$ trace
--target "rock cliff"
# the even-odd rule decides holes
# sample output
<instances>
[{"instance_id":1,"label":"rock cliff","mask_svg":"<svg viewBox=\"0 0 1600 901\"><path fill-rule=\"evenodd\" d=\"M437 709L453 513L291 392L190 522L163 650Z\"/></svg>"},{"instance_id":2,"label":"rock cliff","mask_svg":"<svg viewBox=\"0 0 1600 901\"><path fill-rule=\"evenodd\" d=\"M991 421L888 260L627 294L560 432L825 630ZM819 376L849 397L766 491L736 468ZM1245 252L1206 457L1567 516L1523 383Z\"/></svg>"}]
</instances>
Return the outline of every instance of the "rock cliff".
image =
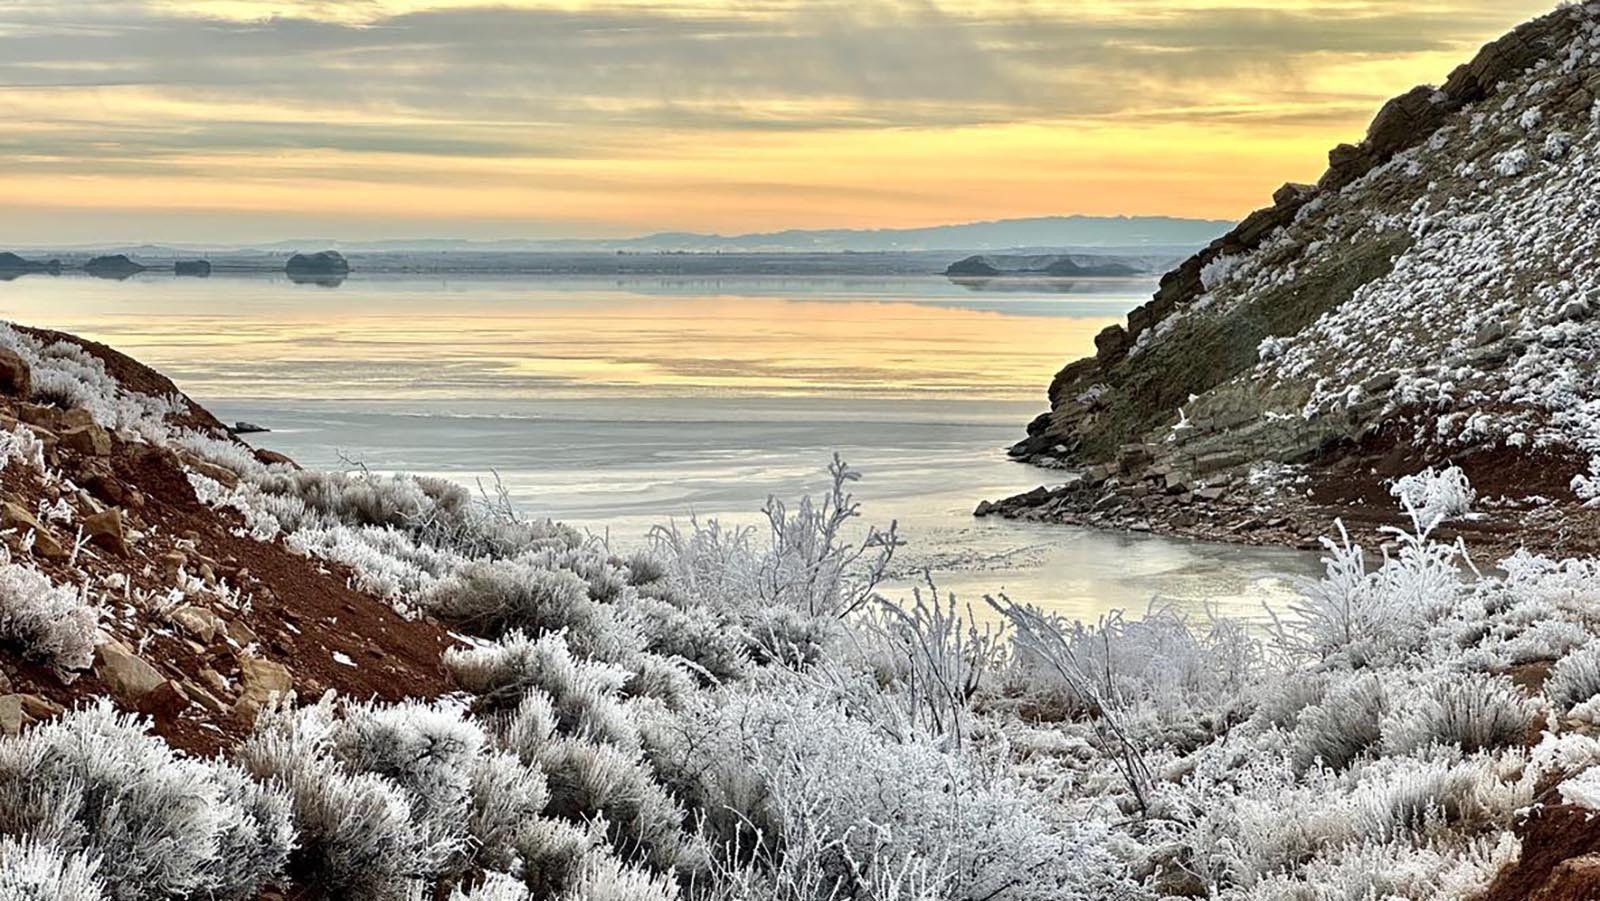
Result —
<instances>
[{"instance_id":1,"label":"rock cliff","mask_svg":"<svg viewBox=\"0 0 1600 901\"><path fill-rule=\"evenodd\" d=\"M1437 87L1418 87L1384 105L1359 143L1336 147L1316 185L1284 185L1267 206L1165 276L1154 298L1096 337L1096 355L1067 365L1049 385L1050 411L1034 421L1013 456L1082 473L1071 489L1040 492L992 507L1011 514L1230 535L1263 541L1295 536L1267 523L1301 513L1282 499L1286 485L1321 506L1307 520L1368 505L1393 475L1447 462L1459 464L1516 512L1535 497L1574 507L1595 499L1590 460L1600 448L1600 386L1595 382L1600 330L1591 316L1600 300L1600 279L1591 263L1600 242L1600 136L1595 95L1600 94L1600 12L1591 4L1562 8L1491 43ZM1209 502L1200 489L1232 496L1231 509L1212 514L1167 508ZM1564 542L1538 532L1533 544Z\"/></svg>"}]
</instances>

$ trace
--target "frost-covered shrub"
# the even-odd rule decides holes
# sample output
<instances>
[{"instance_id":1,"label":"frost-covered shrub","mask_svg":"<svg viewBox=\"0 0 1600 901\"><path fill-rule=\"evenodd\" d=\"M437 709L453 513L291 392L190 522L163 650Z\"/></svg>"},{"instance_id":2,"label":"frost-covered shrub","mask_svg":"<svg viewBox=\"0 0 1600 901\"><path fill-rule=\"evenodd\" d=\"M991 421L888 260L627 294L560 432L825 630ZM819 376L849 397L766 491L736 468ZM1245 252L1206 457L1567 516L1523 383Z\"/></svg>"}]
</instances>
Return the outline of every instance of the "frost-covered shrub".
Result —
<instances>
[{"instance_id":1,"label":"frost-covered shrub","mask_svg":"<svg viewBox=\"0 0 1600 901\"><path fill-rule=\"evenodd\" d=\"M543 773L536 768L523 764L514 754L492 753L481 758L473 765L471 776L471 805L466 826L471 839L473 864L502 871L511 871L518 864L517 845L522 831L544 810L549 798L548 788Z\"/></svg>"},{"instance_id":2,"label":"frost-covered shrub","mask_svg":"<svg viewBox=\"0 0 1600 901\"><path fill-rule=\"evenodd\" d=\"M100 615L99 609L89 603L81 590L55 585L39 570L24 564L6 563L0 566L0 641L18 650L25 658L48 664L67 680L89 668L93 661L96 631Z\"/></svg>"},{"instance_id":3,"label":"frost-covered shrub","mask_svg":"<svg viewBox=\"0 0 1600 901\"><path fill-rule=\"evenodd\" d=\"M750 650L753 661L762 665L777 663L787 666L808 666L828 656L831 646L840 640L842 631L837 620L831 616L815 616L801 610L775 606L769 606L750 611L744 616L745 628L751 638Z\"/></svg>"},{"instance_id":4,"label":"frost-covered shrub","mask_svg":"<svg viewBox=\"0 0 1600 901\"><path fill-rule=\"evenodd\" d=\"M104 887L95 877L96 864L80 855L67 855L52 847L27 839L19 840L9 835L0 837L0 901L101 901L105 898Z\"/></svg>"},{"instance_id":5,"label":"frost-covered shrub","mask_svg":"<svg viewBox=\"0 0 1600 901\"><path fill-rule=\"evenodd\" d=\"M1401 501L1402 506L1412 518L1418 532L1425 534L1444 521L1468 514L1477 495L1463 471L1458 467L1449 467L1439 471L1430 468L1421 472L1398 479L1391 488L1391 494Z\"/></svg>"},{"instance_id":6,"label":"frost-covered shrub","mask_svg":"<svg viewBox=\"0 0 1600 901\"><path fill-rule=\"evenodd\" d=\"M718 610L702 605L679 606L650 596L634 601L629 608L636 622L647 638L647 647L655 653L683 658L717 680L737 679L747 674L752 666L751 651L756 639L733 610Z\"/></svg>"},{"instance_id":7,"label":"frost-covered shrub","mask_svg":"<svg viewBox=\"0 0 1600 901\"><path fill-rule=\"evenodd\" d=\"M535 898L558 897L575 879L584 860L605 842L604 835L596 832L597 822L583 828L561 820L539 819L528 824L518 834L517 853L521 862L524 882Z\"/></svg>"},{"instance_id":8,"label":"frost-covered shrub","mask_svg":"<svg viewBox=\"0 0 1600 901\"><path fill-rule=\"evenodd\" d=\"M570 644L587 656L618 661L643 648L635 632L619 621L616 608L591 599L591 584L574 571L555 567L545 554L532 557L495 561L480 560L468 563L434 585L424 598L423 605L439 617L487 637L498 637L515 628L536 635L565 630Z\"/></svg>"},{"instance_id":9,"label":"frost-covered shrub","mask_svg":"<svg viewBox=\"0 0 1600 901\"><path fill-rule=\"evenodd\" d=\"M680 897L676 886L666 875L652 874L635 866L629 866L609 856L589 855L580 865L567 891L562 897L571 901L675 901Z\"/></svg>"},{"instance_id":10,"label":"frost-covered shrub","mask_svg":"<svg viewBox=\"0 0 1600 901\"><path fill-rule=\"evenodd\" d=\"M912 860L935 861L950 877L944 899L1035 899L1102 898L1115 895L1120 877L1098 825L1052 822L1039 814L1041 800L1005 776L1003 766L984 756L948 753L928 735L897 742L869 721L852 717L837 695L777 682L758 689L727 689L696 712L673 743L662 740L652 758L693 804L727 878L742 878L753 887L751 897L800 900L852 895ZM754 875L742 865L754 859Z\"/></svg>"},{"instance_id":11,"label":"frost-covered shrub","mask_svg":"<svg viewBox=\"0 0 1600 901\"><path fill-rule=\"evenodd\" d=\"M0 430L0 469L4 469L13 462L28 466L41 476L47 472L44 456L44 444L33 430L20 423L9 430Z\"/></svg>"},{"instance_id":12,"label":"frost-covered shrub","mask_svg":"<svg viewBox=\"0 0 1600 901\"><path fill-rule=\"evenodd\" d=\"M211 767L219 784L225 816L218 835L218 880L209 897L237 901L254 901L262 884L275 878L284 871L297 840L290 799L279 789L256 782L237 766L219 761Z\"/></svg>"},{"instance_id":13,"label":"frost-covered shrub","mask_svg":"<svg viewBox=\"0 0 1600 901\"><path fill-rule=\"evenodd\" d=\"M1459 547L1429 541L1425 532L1399 534L1401 552L1393 558L1386 556L1377 571L1368 570L1364 549L1350 541L1342 523L1338 523L1340 542L1323 537L1325 574L1322 579L1304 586L1300 597L1288 605L1289 616L1281 617L1273 610L1273 637L1279 650L1291 656L1318 659L1337 657L1350 664L1360 666L1414 652L1426 639L1428 625L1453 610L1463 591L1462 575L1457 565L1462 553Z\"/></svg>"},{"instance_id":14,"label":"frost-covered shrub","mask_svg":"<svg viewBox=\"0 0 1600 901\"><path fill-rule=\"evenodd\" d=\"M1600 694L1600 641L1594 641L1560 659L1552 669L1544 687L1544 693L1556 710L1564 713Z\"/></svg>"},{"instance_id":15,"label":"frost-covered shrub","mask_svg":"<svg viewBox=\"0 0 1600 901\"><path fill-rule=\"evenodd\" d=\"M523 700L533 690L545 695L553 704L556 727L565 734L637 748L639 734L619 696L632 675L627 670L607 664L575 659L562 632L551 633L535 641L516 631L496 644L478 648L449 650L444 661L459 685L495 706L505 707Z\"/></svg>"},{"instance_id":16,"label":"frost-covered shrub","mask_svg":"<svg viewBox=\"0 0 1600 901\"><path fill-rule=\"evenodd\" d=\"M0 744L0 833L38 835L73 853L100 862L97 874L111 897L123 901L201 895L234 898L253 897L263 882L274 877L289 851L287 801L274 789L245 785L232 768L217 768L180 756L161 740L147 735L136 720L116 712L108 701L75 711Z\"/></svg>"},{"instance_id":17,"label":"frost-covered shrub","mask_svg":"<svg viewBox=\"0 0 1600 901\"><path fill-rule=\"evenodd\" d=\"M909 610L884 601L857 620L858 630L866 640L869 665L875 666L888 710L894 711L889 726L901 735L922 734L944 737L959 745L967 736L970 704L999 659L1000 645L994 629L979 629L969 607L963 616L952 593L942 601L930 578L929 597L916 590Z\"/></svg>"},{"instance_id":18,"label":"frost-covered shrub","mask_svg":"<svg viewBox=\"0 0 1600 901\"><path fill-rule=\"evenodd\" d=\"M1410 694L1394 707L1383 726L1383 741L1391 753L1406 753L1436 744L1457 746L1465 753L1496 749L1523 743L1535 718L1538 708L1504 677L1473 673L1449 677Z\"/></svg>"},{"instance_id":19,"label":"frost-covered shrub","mask_svg":"<svg viewBox=\"0 0 1600 901\"><path fill-rule=\"evenodd\" d=\"M409 801L412 820L420 840L414 852L426 872L446 872L465 854L468 837L468 815L471 808L474 770L488 742L480 726L467 720L463 709L446 703L432 705L408 702L396 705L346 704L331 746L332 757L356 772L381 776L401 789Z\"/></svg>"},{"instance_id":20,"label":"frost-covered shrub","mask_svg":"<svg viewBox=\"0 0 1600 901\"><path fill-rule=\"evenodd\" d=\"M577 823L603 818L611 845L623 858L644 863L659 871L669 871L681 863L685 812L657 781L637 751L626 751L616 746L560 736L536 749L534 758L547 777L550 795L546 813Z\"/></svg>"},{"instance_id":21,"label":"frost-covered shrub","mask_svg":"<svg viewBox=\"0 0 1600 901\"><path fill-rule=\"evenodd\" d=\"M459 886L452 890L449 901L529 901L530 896L526 887L521 881L503 873L490 873L474 887L464 890Z\"/></svg>"},{"instance_id":22,"label":"frost-covered shrub","mask_svg":"<svg viewBox=\"0 0 1600 901\"><path fill-rule=\"evenodd\" d=\"M777 606L813 617L844 617L862 608L872 598L900 542L894 524L883 530L869 526L859 538L850 534L861 508L847 488L861 477L836 455L829 468L830 488L819 500L808 496L791 505L772 496L764 508L767 542L759 547L753 528L725 529L716 521L704 523L691 519L687 533L674 525L652 531L652 555L680 594L691 602L752 611Z\"/></svg>"},{"instance_id":23,"label":"frost-covered shrub","mask_svg":"<svg viewBox=\"0 0 1600 901\"><path fill-rule=\"evenodd\" d=\"M427 841L413 822L410 800L397 784L378 775L353 771L333 759L332 749L339 730L331 696L319 703L293 712L280 703L263 709L254 731L239 749L240 761L254 777L283 787L291 797L300 843L294 861L309 880L336 895L362 901L380 901L403 896L427 873Z\"/></svg>"},{"instance_id":24,"label":"frost-covered shrub","mask_svg":"<svg viewBox=\"0 0 1600 901\"><path fill-rule=\"evenodd\" d=\"M1341 679L1335 684L1318 703L1301 710L1291 738L1291 752L1297 770L1303 772L1315 765L1337 770L1345 768L1361 754L1377 746L1383 736L1381 722L1389 702L1380 678L1373 676Z\"/></svg>"}]
</instances>

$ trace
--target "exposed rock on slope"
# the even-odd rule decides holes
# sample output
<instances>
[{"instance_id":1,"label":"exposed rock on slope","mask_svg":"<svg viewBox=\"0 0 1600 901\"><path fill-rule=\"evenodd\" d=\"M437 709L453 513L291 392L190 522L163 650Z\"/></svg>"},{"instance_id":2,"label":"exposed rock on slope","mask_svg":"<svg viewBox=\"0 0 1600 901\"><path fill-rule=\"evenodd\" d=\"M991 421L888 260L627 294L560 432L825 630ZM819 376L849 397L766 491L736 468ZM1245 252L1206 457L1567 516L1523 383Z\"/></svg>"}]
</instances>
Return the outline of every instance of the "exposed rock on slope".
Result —
<instances>
[{"instance_id":1,"label":"exposed rock on slope","mask_svg":"<svg viewBox=\"0 0 1600 901\"><path fill-rule=\"evenodd\" d=\"M1455 71L1441 88L1418 87L1384 106L1361 143L1337 147L1318 185L1286 185L1268 206L1165 277L1155 298L1097 337L1097 355L1066 366L1050 386L1051 411L1035 421L1013 455L1086 472L1077 488L1002 502L1003 512L1086 521L1143 523L1211 534L1230 528L1241 537L1282 538L1267 522L1296 515L1308 492L1318 508L1307 521L1381 497L1384 477L1447 461L1459 463L1486 494L1515 508L1537 494L1574 507L1597 494L1585 472L1600 449L1600 328L1591 317L1600 301L1600 277L1591 263L1600 247L1600 140L1595 96L1600 92L1600 7L1570 6L1516 29ZM1167 508L1199 499L1196 488L1224 489L1226 510L1177 512ZM1534 544L1563 544L1567 536L1535 529ZM1266 495L1295 480L1294 503ZM1263 463L1297 464L1299 470L1259 470Z\"/></svg>"}]
</instances>

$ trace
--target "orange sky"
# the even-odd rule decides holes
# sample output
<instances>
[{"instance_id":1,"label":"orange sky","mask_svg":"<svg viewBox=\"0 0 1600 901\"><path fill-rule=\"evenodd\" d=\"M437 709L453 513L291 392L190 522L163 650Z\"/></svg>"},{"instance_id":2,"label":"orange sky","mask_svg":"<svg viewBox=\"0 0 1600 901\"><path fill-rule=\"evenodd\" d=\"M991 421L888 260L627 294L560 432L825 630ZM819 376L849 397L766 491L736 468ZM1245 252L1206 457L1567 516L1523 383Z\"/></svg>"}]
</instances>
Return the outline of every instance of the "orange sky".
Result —
<instances>
[{"instance_id":1,"label":"orange sky","mask_svg":"<svg viewBox=\"0 0 1600 901\"><path fill-rule=\"evenodd\" d=\"M19 243L137 240L246 241L293 237L544 237L680 230L739 232L795 227L888 227L1052 214L1150 214L1234 218L1261 204L1281 181L1315 179L1332 144L1358 137L1381 101L1419 82L1437 82L1484 41L1550 6L1549 0L1294 0L1048 0L1037 2L714 0L528 0L476 4L459 0L99 0L95 3L0 0L0 114L4 119L0 241Z\"/></svg>"}]
</instances>

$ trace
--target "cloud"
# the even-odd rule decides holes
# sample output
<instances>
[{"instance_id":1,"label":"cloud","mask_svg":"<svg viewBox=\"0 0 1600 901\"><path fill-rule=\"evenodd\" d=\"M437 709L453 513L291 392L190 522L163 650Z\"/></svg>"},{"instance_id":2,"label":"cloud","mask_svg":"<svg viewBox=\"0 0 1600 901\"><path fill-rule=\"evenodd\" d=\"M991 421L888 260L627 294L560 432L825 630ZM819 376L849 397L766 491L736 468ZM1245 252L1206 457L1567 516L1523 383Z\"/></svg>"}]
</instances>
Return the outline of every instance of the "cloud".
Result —
<instances>
[{"instance_id":1,"label":"cloud","mask_svg":"<svg viewBox=\"0 0 1600 901\"><path fill-rule=\"evenodd\" d=\"M0 115L15 126L0 136L13 173L205 176L248 161L250 175L435 183L484 176L475 166L512 161L555 168L579 160L620 167L673 154L698 153L712 182L726 159L751 143L834 132L880 135L1040 123L1067 130L1158 122L1204 128L1297 129L1362 120L1381 99L1406 88L1365 72L1367 67L1405 60L1437 62L1436 81L1476 44L1545 7L1543 0L1304 0L1300 2L1156 0L859 0L521 2L480 0L144 0L0 0ZM796 178L743 173L730 180L798 191ZM595 173L560 172L578 190Z\"/></svg>"}]
</instances>

